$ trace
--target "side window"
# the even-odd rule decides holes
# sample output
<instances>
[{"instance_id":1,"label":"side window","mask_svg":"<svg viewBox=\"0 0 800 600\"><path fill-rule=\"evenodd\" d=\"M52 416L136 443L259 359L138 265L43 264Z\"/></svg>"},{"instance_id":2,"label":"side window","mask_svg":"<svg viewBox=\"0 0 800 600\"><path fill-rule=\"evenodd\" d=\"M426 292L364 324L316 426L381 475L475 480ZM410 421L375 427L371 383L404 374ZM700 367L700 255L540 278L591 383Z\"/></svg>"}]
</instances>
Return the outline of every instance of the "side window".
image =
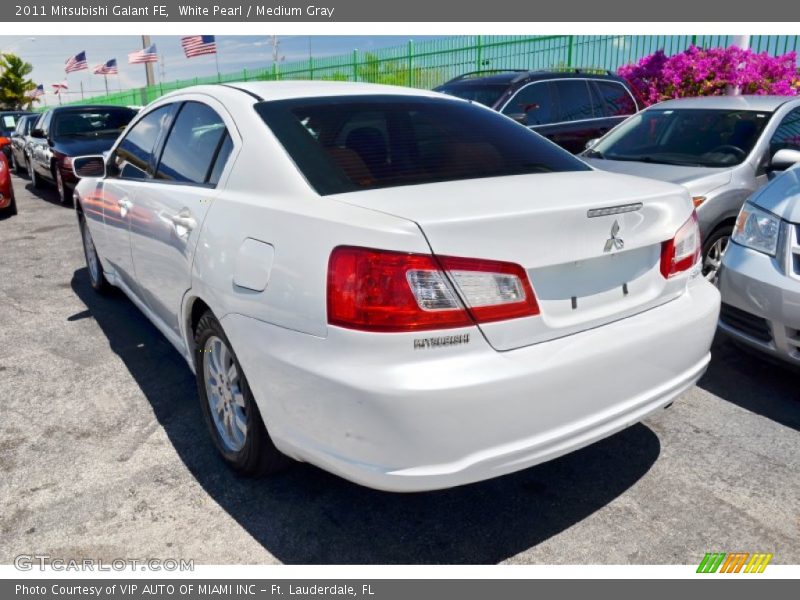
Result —
<instances>
[{"instance_id":1,"label":"side window","mask_svg":"<svg viewBox=\"0 0 800 600\"><path fill-rule=\"evenodd\" d=\"M558 121L570 121L586 119L590 119L594 117L591 98L586 80L560 80L553 83L555 84L558 94L558 104L559 114Z\"/></svg>"},{"instance_id":2,"label":"side window","mask_svg":"<svg viewBox=\"0 0 800 600\"><path fill-rule=\"evenodd\" d=\"M547 82L540 82L527 85L518 91L505 106L502 112L507 115L526 114L528 125L543 125L557 121L554 111L554 105L551 92L552 83Z\"/></svg>"},{"instance_id":3,"label":"side window","mask_svg":"<svg viewBox=\"0 0 800 600\"><path fill-rule=\"evenodd\" d=\"M181 109L169 134L156 173L156 179L181 183L206 184L211 171L213 161L221 140L227 133L224 123L219 115L208 106L197 102L186 102Z\"/></svg>"},{"instance_id":4,"label":"side window","mask_svg":"<svg viewBox=\"0 0 800 600\"><path fill-rule=\"evenodd\" d=\"M781 149L787 148L795 150L800 150L800 108L795 108L785 116L776 130L770 142L770 156Z\"/></svg>"},{"instance_id":5,"label":"side window","mask_svg":"<svg viewBox=\"0 0 800 600\"><path fill-rule=\"evenodd\" d=\"M45 136L47 136L49 132L50 124L52 117L52 112L50 111L46 112L37 122L36 127L42 130Z\"/></svg>"},{"instance_id":6,"label":"side window","mask_svg":"<svg viewBox=\"0 0 800 600\"><path fill-rule=\"evenodd\" d=\"M637 108L634 100L629 92L622 84L609 81L594 81L595 89L602 101L601 106L603 111L598 114L603 114L608 117L628 116L637 112Z\"/></svg>"},{"instance_id":7,"label":"side window","mask_svg":"<svg viewBox=\"0 0 800 600\"><path fill-rule=\"evenodd\" d=\"M166 105L156 109L137 122L127 133L116 149L109 162L110 168L110 175L125 179L145 179L152 160L153 151L160 134L168 125L173 105Z\"/></svg>"}]
</instances>

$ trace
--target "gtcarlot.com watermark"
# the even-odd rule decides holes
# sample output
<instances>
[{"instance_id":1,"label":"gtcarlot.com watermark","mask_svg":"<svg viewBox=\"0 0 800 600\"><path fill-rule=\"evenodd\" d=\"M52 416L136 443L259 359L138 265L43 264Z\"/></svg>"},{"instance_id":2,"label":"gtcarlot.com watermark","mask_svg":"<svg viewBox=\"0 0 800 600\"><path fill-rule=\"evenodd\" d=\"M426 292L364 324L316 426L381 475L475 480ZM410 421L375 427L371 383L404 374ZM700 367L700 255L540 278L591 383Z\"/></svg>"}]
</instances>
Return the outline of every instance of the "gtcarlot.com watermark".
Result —
<instances>
[{"instance_id":1,"label":"gtcarlot.com watermark","mask_svg":"<svg viewBox=\"0 0 800 600\"><path fill-rule=\"evenodd\" d=\"M194 571L194 559L156 558L146 558L142 559L130 558L115 558L111 559L83 558L77 559L56 557L45 554L22 554L14 557L14 565L17 570L24 571L39 570L87 572L95 571L102 572L134 570L132 571L160 571L175 572Z\"/></svg>"}]
</instances>

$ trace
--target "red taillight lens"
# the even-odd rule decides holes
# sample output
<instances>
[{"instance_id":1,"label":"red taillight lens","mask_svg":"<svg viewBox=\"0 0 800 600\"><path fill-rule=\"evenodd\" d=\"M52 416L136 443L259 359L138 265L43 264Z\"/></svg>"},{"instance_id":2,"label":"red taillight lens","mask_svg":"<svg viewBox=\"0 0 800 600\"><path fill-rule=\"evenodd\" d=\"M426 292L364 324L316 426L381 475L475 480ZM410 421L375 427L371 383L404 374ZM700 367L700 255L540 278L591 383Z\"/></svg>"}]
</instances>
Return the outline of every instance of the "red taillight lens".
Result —
<instances>
[{"instance_id":1,"label":"red taillight lens","mask_svg":"<svg viewBox=\"0 0 800 600\"><path fill-rule=\"evenodd\" d=\"M526 274L520 266L509 263L449 257L436 258L430 255L395 252L356 247L338 247L332 252L329 263L327 294L329 324L360 330L387 332L399 332L461 327L473 324L538 314L538 307ZM441 267L445 268L469 306L464 306Z\"/></svg>"},{"instance_id":2,"label":"red taillight lens","mask_svg":"<svg viewBox=\"0 0 800 600\"><path fill-rule=\"evenodd\" d=\"M11 142L10 138L6 137L0 137L0 147L2 147L11 143Z\"/></svg>"},{"instance_id":3,"label":"red taillight lens","mask_svg":"<svg viewBox=\"0 0 800 600\"><path fill-rule=\"evenodd\" d=\"M673 239L662 243L661 264L660 269L663 276L669 278L679 273L689 270L699 260L701 253L701 243L699 226L697 214L694 210L691 216L678 231Z\"/></svg>"}]
</instances>

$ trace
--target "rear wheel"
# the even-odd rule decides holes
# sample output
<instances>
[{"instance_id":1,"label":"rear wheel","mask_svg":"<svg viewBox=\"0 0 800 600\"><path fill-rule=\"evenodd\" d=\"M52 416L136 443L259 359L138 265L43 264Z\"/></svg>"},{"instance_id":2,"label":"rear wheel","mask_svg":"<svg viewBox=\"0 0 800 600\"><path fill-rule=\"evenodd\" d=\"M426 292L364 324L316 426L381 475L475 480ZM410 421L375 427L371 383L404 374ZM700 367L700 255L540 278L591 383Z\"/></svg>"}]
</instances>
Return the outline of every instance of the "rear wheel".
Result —
<instances>
[{"instance_id":1,"label":"rear wheel","mask_svg":"<svg viewBox=\"0 0 800 600\"><path fill-rule=\"evenodd\" d=\"M727 225L719 228L712 233L703 245L702 260L702 275L709 281L715 285L718 283L719 269L726 249L733 231L733 226Z\"/></svg>"},{"instance_id":2,"label":"rear wheel","mask_svg":"<svg viewBox=\"0 0 800 600\"><path fill-rule=\"evenodd\" d=\"M72 191L67 188L60 170L57 166L54 167L56 186L58 191L59 199L62 204L66 204L72 201Z\"/></svg>"},{"instance_id":3,"label":"rear wheel","mask_svg":"<svg viewBox=\"0 0 800 600\"><path fill-rule=\"evenodd\" d=\"M79 212L79 226L83 244L85 258L92 288L99 293L104 293L109 289L110 285L106 279L89 229L83 214Z\"/></svg>"},{"instance_id":4,"label":"rear wheel","mask_svg":"<svg viewBox=\"0 0 800 600\"><path fill-rule=\"evenodd\" d=\"M276 472L282 469L289 463L289 459L278 450L271 441L243 371L220 324L211 312L207 310L198 323L195 333L195 359L198 393L204 418L215 445L227 463L234 469L244 475L253 476Z\"/></svg>"}]
</instances>

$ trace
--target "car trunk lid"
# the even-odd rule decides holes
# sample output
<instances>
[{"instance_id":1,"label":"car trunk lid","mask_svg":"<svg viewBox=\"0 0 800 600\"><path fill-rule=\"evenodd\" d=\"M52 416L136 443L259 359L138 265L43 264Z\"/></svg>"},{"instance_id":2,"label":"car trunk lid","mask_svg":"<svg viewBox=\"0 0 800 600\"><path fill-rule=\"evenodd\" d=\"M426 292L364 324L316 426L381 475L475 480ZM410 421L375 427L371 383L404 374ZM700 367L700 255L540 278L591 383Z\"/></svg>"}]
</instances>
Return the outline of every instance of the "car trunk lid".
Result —
<instances>
[{"instance_id":1,"label":"car trunk lid","mask_svg":"<svg viewBox=\"0 0 800 600\"><path fill-rule=\"evenodd\" d=\"M508 350L568 335L636 314L677 297L685 288L685 278L664 279L659 268L663 241L670 240L691 215L692 207L687 191L677 186L634 177L590 171L515 176L467 180L348 193L335 196L337 200L416 221L435 255L499 260L522 265L529 277L541 311L537 316L480 324L481 331L496 350Z\"/></svg>"}]
</instances>

